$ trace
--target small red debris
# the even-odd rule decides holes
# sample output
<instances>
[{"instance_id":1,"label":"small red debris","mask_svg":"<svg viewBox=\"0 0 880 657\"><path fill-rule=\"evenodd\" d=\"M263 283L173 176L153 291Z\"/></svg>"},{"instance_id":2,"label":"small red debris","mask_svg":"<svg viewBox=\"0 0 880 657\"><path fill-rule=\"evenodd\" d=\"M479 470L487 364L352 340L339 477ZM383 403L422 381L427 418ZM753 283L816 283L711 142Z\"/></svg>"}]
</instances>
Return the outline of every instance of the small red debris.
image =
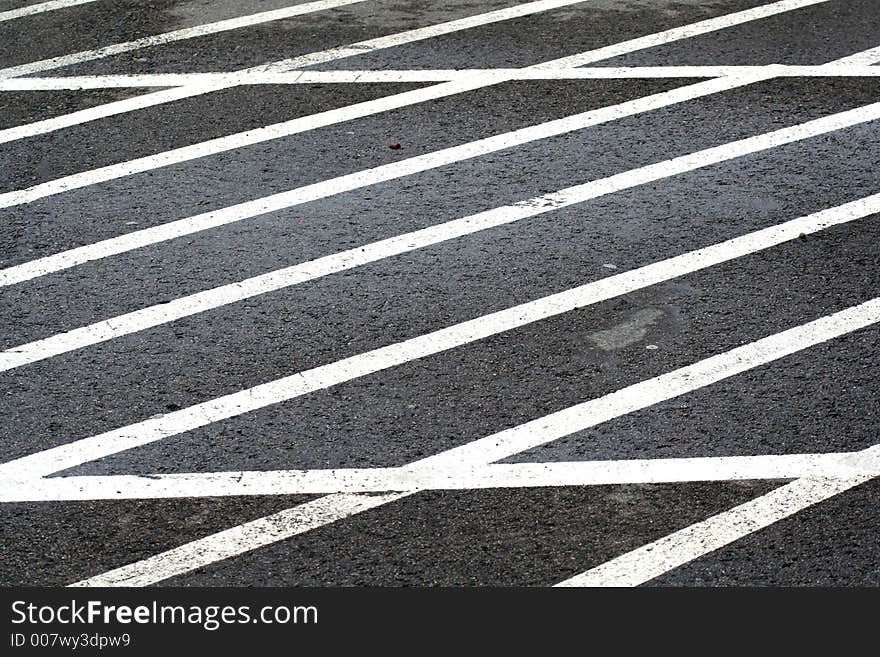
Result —
<instances>
[{"instance_id":1,"label":"small red debris","mask_svg":"<svg viewBox=\"0 0 880 657\"><path fill-rule=\"evenodd\" d=\"M389 148L396 150L401 148L401 144L396 142L389 144Z\"/></svg>"}]
</instances>

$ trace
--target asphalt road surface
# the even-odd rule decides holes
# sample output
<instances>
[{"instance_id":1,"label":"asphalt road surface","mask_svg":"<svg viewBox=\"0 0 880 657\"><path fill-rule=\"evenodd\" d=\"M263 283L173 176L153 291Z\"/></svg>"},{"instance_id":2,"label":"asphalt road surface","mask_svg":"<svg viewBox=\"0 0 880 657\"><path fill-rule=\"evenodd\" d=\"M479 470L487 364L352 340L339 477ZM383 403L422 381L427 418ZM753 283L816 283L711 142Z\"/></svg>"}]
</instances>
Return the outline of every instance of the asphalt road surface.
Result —
<instances>
[{"instance_id":1,"label":"asphalt road surface","mask_svg":"<svg viewBox=\"0 0 880 657\"><path fill-rule=\"evenodd\" d=\"M4 585L407 586L880 586L880 247L880 65L880 8L875 0L449 0L264 0L61 0L50 2L0 2L0 526L0 582Z\"/></svg>"}]
</instances>

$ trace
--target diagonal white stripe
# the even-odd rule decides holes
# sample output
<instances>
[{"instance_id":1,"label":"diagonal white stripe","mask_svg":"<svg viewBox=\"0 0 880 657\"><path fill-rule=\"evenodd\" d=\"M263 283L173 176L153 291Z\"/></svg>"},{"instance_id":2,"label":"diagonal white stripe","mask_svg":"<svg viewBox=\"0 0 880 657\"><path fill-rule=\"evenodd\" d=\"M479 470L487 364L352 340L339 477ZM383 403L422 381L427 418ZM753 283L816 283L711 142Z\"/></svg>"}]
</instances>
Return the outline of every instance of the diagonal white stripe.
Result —
<instances>
[{"instance_id":1,"label":"diagonal white stripe","mask_svg":"<svg viewBox=\"0 0 880 657\"><path fill-rule=\"evenodd\" d=\"M755 81L755 77L711 80L611 106L574 115L470 142L345 175L145 229L47 256L0 271L0 285L8 285L90 261L235 222L383 182L397 179L473 158L647 111L742 86ZM307 117L299 123L303 130L310 129L316 120L330 123L342 112L359 112L364 109L380 111L388 107L385 98ZM55 193L55 182L47 188L36 186L27 191L0 194L0 207L16 205L26 197L32 200ZM405 93L414 103L430 98L438 86ZM468 81L447 83L463 91ZM451 86L441 85L448 91Z\"/></svg>"},{"instance_id":2,"label":"diagonal white stripe","mask_svg":"<svg viewBox=\"0 0 880 657\"><path fill-rule=\"evenodd\" d=\"M19 8L0 12L0 22L2 22L43 13L77 6L90 3L97 0L49 0L51 1L26 6Z\"/></svg>"},{"instance_id":3,"label":"diagonal white stripe","mask_svg":"<svg viewBox=\"0 0 880 657\"><path fill-rule=\"evenodd\" d=\"M0 286L11 285L88 262L283 209L383 182L400 178L519 145L584 128L750 83L755 79L722 78L684 87L659 94L509 132L312 184L303 187L152 227L65 251L0 270ZM876 117L879 103L733 143L727 147L741 155L829 131L872 120ZM719 151L709 149L702 154L711 156L701 165L710 164Z\"/></svg>"},{"instance_id":4,"label":"diagonal white stripe","mask_svg":"<svg viewBox=\"0 0 880 657\"><path fill-rule=\"evenodd\" d=\"M819 4L823 4L824 0L808 0L804 2L797 0L786 0L781 2L760 6L725 16L707 20L667 30L656 34L648 35L597 49L593 51L564 57L539 65L538 68L569 67L583 66L600 61L698 36L743 23L764 19L783 13Z\"/></svg>"},{"instance_id":5,"label":"diagonal white stripe","mask_svg":"<svg viewBox=\"0 0 880 657\"><path fill-rule=\"evenodd\" d=\"M187 544L141 562L148 572L154 567L161 567L167 578L190 571L205 564L276 542L326 525L349 516L390 503L404 497L407 493L380 495L350 495L342 494L322 497L266 517L231 528L212 536L213 540L202 543L197 550L192 550L192 544ZM108 584L99 584L86 581L72 586L147 586L150 582L150 576L138 571L117 569L112 576L105 578Z\"/></svg>"},{"instance_id":6,"label":"diagonal white stripe","mask_svg":"<svg viewBox=\"0 0 880 657\"><path fill-rule=\"evenodd\" d=\"M5 371L201 313L243 300L296 285L397 255L556 210L565 206L655 180L657 175L670 176L680 172L679 164L674 160L635 170L619 176L617 185L608 179L480 213L341 252L141 309L5 350L0 353L0 371ZM880 213L880 193L757 231L628 272L609 277L591 285L605 287L619 285L622 290L663 280L777 245L801 235L813 233L837 225Z\"/></svg>"},{"instance_id":7,"label":"diagonal white stripe","mask_svg":"<svg viewBox=\"0 0 880 657\"><path fill-rule=\"evenodd\" d=\"M870 301L740 347L549 416L412 463L406 468L409 474L431 472L436 476L453 473L463 466L484 465L556 439L580 427L592 426L618 416L694 390L880 321L880 297ZM308 505L303 505L182 545L177 548L78 582L75 586L146 586L296 535L304 531L356 515L372 498L366 494L340 494L321 498L307 504L315 504L324 499L335 510L319 525L301 523L297 510ZM859 474L849 478L829 480L829 486L808 498L817 499L833 495L870 478L871 474ZM419 491L411 490L397 494L394 501ZM234 542L227 539L228 532L236 532ZM792 513L799 509L796 503L789 505ZM796 500L804 500L796 489ZM876 466L876 454L870 461Z\"/></svg>"},{"instance_id":8,"label":"diagonal white stripe","mask_svg":"<svg viewBox=\"0 0 880 657\"><path fill-rule=\"evenodd\" d=\"M844 478L807 478L799 479L767 494L651 543L557 584L561 587L613 587L638 586L673 569L727 545L863 483L880 474L876 472Z\"/></svg>"},{"instance_id":9,"label":"diagonal white stripe","mask_svg":"<svg viewBox=\"0 0 880 657\"><path fill-rule=\"evenodd\" d=\"M635 270L627 274L607 278L382 347L191 406L186 408L21 458L0 466L0 476L42 476L252 411L448 350L500 333L612 298L754 251L756 243L747 239L733 243L736 248L704 249Z\"/></svg>"},{"instance_id":10,"label":"diagonal white stripe","mask_svg":"<svg viewBox=\"0 0 880 657\"><path fill-rule=\"evenodd\" d=\"M20 76L99 59L131 51L180 41L266 23L292 17L359 3L365 0L316 0L311 2L224 20L147 37L94 49L0 69L0 79Z\"/></svg>"},{"instance_id":11,"label":"diagonal white stripe","mask_svg":"<svg viewBox=\"0 0 880 657\"><path fill-rule=\"evenodd\" d=\"M841 59L837 61L837 64L844 66L870 66L877 63L880 58L880 46L869 50L863 51Z\"/></svg>"},{"instance_id":12,"label":"diagonal white stripe","mask_svg":"<svg viewBox=\"0 0 880 657\"><path fill-rule=\"evenodd\" d=\"M10 285L78 265L89 261L120 254L132 250L333 195L410 175L492 152L597 124L620 117L752 83L768 74L753 74L741 78L735 77L712 80L590 112L580 114L468 143L347 175L146 229L133 232L24 263L0 271L0 286ZM23 194L35 194L35 198L55 193L37 186L28 191L0 194L0 207L25 202ZM440 86L403 94L413 98L412 94L429 93L446 85ZM362 104L375 108L387 99ZM452 82L447 85L463 85L467 82ZM352 106L341 111L348 111L362 106ZM54 189L55 181L47 184ZM861 109L870 112L870 106ZM303 118L310 120L319 115Z\"/></svg>"}]
</instances>

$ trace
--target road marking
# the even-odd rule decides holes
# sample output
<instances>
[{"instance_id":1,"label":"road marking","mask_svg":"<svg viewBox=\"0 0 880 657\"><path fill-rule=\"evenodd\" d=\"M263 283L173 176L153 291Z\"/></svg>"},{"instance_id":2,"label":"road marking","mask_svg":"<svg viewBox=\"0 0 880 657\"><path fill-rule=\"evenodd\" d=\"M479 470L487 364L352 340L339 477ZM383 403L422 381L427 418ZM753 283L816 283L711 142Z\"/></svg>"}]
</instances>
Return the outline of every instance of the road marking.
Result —
<instances>
[{"instance_id":1,"label":"road marking","mask_svg":"<svg viewBox=\"0 0 880 657\"><path fill-rule=\"evenodd\" d=\"M495 77L500 81L571 80L600 79L658 79L727 77L766 74L771 77L880 77L880 68L869 64L844 65L832 64L797 66L789 65L673 66L599 67L536 69L441 69L294 71L278 73L179 73L133 74L0 79L0 91L88 90L114 88L174 87L200 85L211 88L219 86L326 84L403 83L448 82L476 76ZM880 58L879 50L873 57Z\"/></svg>"},{"instance_id":2,"label":"road marking","mask_svg":"<svg viewBox=\"0 0 880 657\"><path fill-rule=\"evenodd\" d=\"M135 231L0 270L0 286L6 286L91 261L283 209L437 168L539 140L679 103L751 83L754 79L723 78L711 80L610 106L519 129L311 184L182 219ZM37 186L28 191L0 194L0 208L15 205L60 192L54 180L48 190ZM422 99L435 87L406 93ZM313 117L305 117L304 127L312 123ZM367 102L375 105L385 99Z\"/></svg>"},{"instance_id":3,"label":"road marking","mask_svg":"<svg viewBox=\"0 0 880 657\"><path fill-rule=\"evenodd\" d=\"M348 46L311 53L291 59L243 69L232 74L235 78L228 83L212 82L147 94L90 108L0 131L0 144L37 135L131 111L205 94L237 86L236 78L242 78L327 62L427 39L480 26L527 16L583 2L585 0L537 0L537 1L454 20L359 42Z\"/></svg>"},{"instance_id":4,"label":"road marking","mask_svg":"<svg viewBox=\"0 0 880 657\"><path fill-rule=\"evenodd\" d=\"M119 54L153 46L162 45L265 23L364 2L364 0L318 0L311 2L219 21L173 31L94 49L0 69L0 79L21 76L100 59Z\"/></svg>"},{"instance_id":5,"label":"road marking","mask_svg":"<svg viewBox=\"0 0 880 657\"><path fill-rule=\"evenodd\" d=\"M405 467L411 472L433 471L437 474L452 473L464 466L485 465L557 439L572 432L601 423L703 387L810 347L871 325L880 321L880 297L864 303L708 358L693 364L547 416L420 460ZM300 505L246 524L184 544L174 549L78 582L73 586L146 586L302 533L302 524L288 521L305 505ZM373 498L366 494L343 494L320 498L306 504L328 500L334 511L322 525L312 524L311 529L353 516L362 510L361 506ZM850 487L870 476L865 474L835 481L848 483ZM226 541L226 532L234 532L242 540ZM394 501L420 491L400 491ZM833 488L839 492L844 483Z\"/></svg>"},{"instance_id":6,"label":"road marking","mask_svg":"<svg viewBox=\"0 0 880 657\"><path fill-rule=\"evenodd\" d=\"M497 208L347 250L130 312L28 343L9 348L0 353L0 371L5 371L181 319L260 295L300 284L415 250L557 210L564 207L669 177L740 155L739 151L729 147L739 141L725 147L716 147L714 155L702 151L506 206ZM584 290L592 286L603 289L613 286L629 291L648 283L652 284L781 244L800 236L880 213L880 194L875 194L649 265L600 280L577 289Z\"/></svg>"},{"instance_id":7,"label":"road marking","mask_svg":"<svg viewBox=\"0 0 880 657\"><path fill-rule=\"evenodd\" d=\"M280 72L322 64L423 40L490 24L533 15L578 4L588 5L590 0L540 0L446 22L362 41L339 47L254 66L246 70L254 73L273 72Z\"/></svg>"},{"instance_id":8,"label":"road marking","mask_svg":"<svg viewBox=\"0 0 880 657\"><path fill-rule=\"evenodd\" d=\"M389 495L340 495L326 496L226 530L208 537L197 547L190 543L139 562L141 568L122 567L102 577L108 581L116 582L116 586L147 586L156 572L162 572L166 578L193 570L203 565L280 541L326 525L349 516L396 501L407 495L398 493ZM72 586L99 586L102 576Z\"/></svg>"},{"instance_id":9,"label":"road marking","mask_svg":"<svg viewBox=\"0 0 880 657\"><path fill-rule=\"evenodd\" d=\"M809 454L529 463L476 465L436 471L403 467L182 473L174 474L77 476L40 478L0 487L0 502L31 502L281 495L306 495L348 493L385 493L414 490L472 490L476 489L676 483L705 481L795 479L805 477L825 477L846 478L880 471L880 453L875 446L873 451Z\"/></svg>"},{"instance_id":10,"label":"road marking","mask_svg":"<svg viewBox=\"0 0 880 657\"><path fill-rule=\"evenodd\" d=\"M596 125L752 82L729 78L719 78L624 103L548 122L345 175L265 197L129 233L40 258L0 270L0 286L12 285L88 262L240 221L305 203L411 175L519 145ZM671 164L682 167L679 172L699 167L874 120L879 116L880 102L706 150L635 171L644 174ZM626 184L625 177L633 174L629 172L604 179L607 184ZM565 202L564 198L548 195L547 203ZM564 191L568 195L577 194L583 185ZM600 181L586 183L598 187Z\"/></svg>"},{"instance_id":11,"label":"road marking","mask_svg":"<svg viewBox=\"0 0 880 657\"><path fill-rule=\"evenodd\" d=\"M0 207L11 207L64 192L118 179L145 172L281 138L423 102L469 91L486 86L483 78L466 78L425 88L413 90L299 117L287 121L228 135L154 154L65 176L21 190L0 194ZM18 127L0 131L0 143L19 139L24 131ZM189 87L181 87L162 92L180 98ZM96 111L101 108L91 108L82 112Z\"/></svg>"},{"instance_id":12,"label":"road marking","mask_svg":"<svg viewBox=\"0 0 880 657\"><path fill-rule=\"evenodd\" d=\"M20 139L48 133L59 129L76 125L106 117L140 109L146 96L157 104L170 102L212 92L214 88L208 85L194 85L190 87L177 87L117 101L24 125L0 130L0 144L8 143ZM14 79L1 82L15 85ZM1 199L5 194L0 194ZM1 202L0 207L4 207Z\"/></svg>"},{"instance_id":13,"label":"road marking","mask_svg":"<svg viewBox=\"0 0 880 657\"><path fill-rule=\"evenodd\" d=\"M616 558L599 566L557 584L561 587L619 587L640 585L704 555L721 548L790 516L866 482L880 474L879 470L872 473L843 478L802 478L755 499Z\"/></svg>"},{"instance_id":14,"label":"road marking","mask_svg":"<svg viewBox=\"0 0 880 657\"><path fill-rule=\"evenodd\" d=\"M587 112L416 157L344 176L207 213L127 234L49 256L0 271L0 286L22 281L89 261L237 221L319 198L416 173L491 152L596 124L588 122L597 114ZM0 208L18 205L63 192L176 163L183 152L186 160L206 156L219 142L231 148L230 141L247 134L258 141L276 138L269 134L279 126L284 126L287 135L389 109L404 96L412 103L434 98L438 90L443 95L458 93L487 85L465 79L308 116L254 131L217 139L163 153L64 177L22 190L0 194ZM602 109L606 111L621 111L647 103L649 108L660 108L683 92L685 100L742 86L773 77L767 72L751 75L712 80ZM330 189L316 196L315 191L325 188ZM651 105L652 101L665 104Z\"/></svg>"},{"instance_id":15,"label":"road marking","mask_svg":"<svg viewBox=\"0 0 880 657\"><path fill-rule=\"evenodd\" d=\"M489 463L504 459L564 437L699 389L829 340L872 325L880 320L880 297L836 313L741 346L608 394L446 451L441 454L423 459L422 467L453 470L463 464Z\"/></svg>"},{"instance_id":16,"label":"road marking","mask_svg":"<svg viewBox=\"0 0 880 657\"><path fill-rule=\"evenodd\" d=\"M700 250L638 269L629 273L610 277L443 328L429 333L378 348L162 415L14 460L0 467L0 476L36 477L43 476L262 408L451 349L659 283L711 265L721 257L722 261L734 256L726 247ZM748 240L733 243L747 253L755 246Z\"/></svg>"},{"instance_id":17,"label":"road marking","mask_svg":"<svg viewBox=\"0 0 880 657\"><path fill-rule=\"evenodd\" d=\"M35 4L15 9L0 12L0 22L7 21L37 14L62 9L69 8L93 2L97 0L51 0L51 1Z\"/></svg>"},{"instance_id":18,"label":"road marking","mask_svg":"<svg viewBox=\"0 0 880 657\"><path fill-rule=\"evenodd\" d=\"M536 68L577 67L651 48L709 33L726 28L823 3L828 0L786 0L778 2L675 28L600 48L590 52L577 54L560 58L547 63L537 65Z\"/></svg>"},{"instance_id":19,"label":"road marking","mask_svg":"<svg viewBox=\"0 0 880 657\"><path fill-rule=\"evenodd\" d=\"M875 64L880 58L880 46L864 51L859 52L847 57L837 60L837 63L843 66L862 66Z\"/></svg>"},{"instance_id":20,"label":"road marking","mask_svg":"<svg viewBox=\"0 0 880 657\"><path fill-rule=\"evenodd\" d=\"M542 63L530 68L553 68L585 65L611 57L723 29L824 2L830 0L785 0L767 5L706 20L567 57ZM289 71L293 69L314 65L421 40L455 31L514 17L511 13L486 22L485 14L364 41L342 47L240 70L238 74L245 75ZM197 86L162 91L131 98L1 131L0 143L48 132L85 122L228 88L224 85ZM524 10L534 2L502 11L520 11L519 17L536 12ZM496 84L502 80L488 79L483 86ZM564 4L575 4L584 0L573 0Z\"/></svg>"}]
</instances>

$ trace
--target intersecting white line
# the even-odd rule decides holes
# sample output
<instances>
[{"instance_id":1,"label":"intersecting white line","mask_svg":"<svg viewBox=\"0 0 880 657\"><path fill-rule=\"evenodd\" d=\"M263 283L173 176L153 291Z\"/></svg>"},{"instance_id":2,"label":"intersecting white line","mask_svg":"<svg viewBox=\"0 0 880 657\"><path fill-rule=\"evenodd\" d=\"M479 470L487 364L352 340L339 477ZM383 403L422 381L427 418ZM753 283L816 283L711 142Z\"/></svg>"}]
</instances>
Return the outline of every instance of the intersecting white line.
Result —
<instances>
[{"instance_id":1,"label":"intersecting white line","mask_svg":"<svg viewBox=\"0 0 880 657\"><path fill-rule=\"evenodd\" d=\"M417 461L405 467L411 473L431 473L435 476L453 475L464 467L489 464L621 416L696 390L832 339L880 322L880 297L808 323L761 339L597 398ZM146 586L189 571L352 516L368 508L375 508L387 502L375 503L375 496L361 493L341 493L324 497L189 543L145 559L78 582L74 586ZM416 488L393 494L388 501L395 501L420 491ZM872 475L859 474L856 479L840 479L844 482L860 481ZM878 456L871 452L869 467Z\"/></svg>"},{"instance_id":2,"label":"intersecting white line","mask_svg":"<svg viewBox=\"0 0 880 657\"><path fill-rule=\"evenodd\" d=\"M544 139L750 84L759 76L745 78L720 78L699 83L507 132L310 184L301 187L129 233L47 256L0 270L0 286L10 285L87 262L225 225L342 193L401 178ZM71 189L58 187L60 180L66 185L87 186L110 174L97 168L87 175L75 174L71 179L63 178L18 192L0 194L0 208L18 205ZM367 103L370 110L381 111L388 106L383 99L372 101L295 120L303 130L313 129L316 119L329 125L343 113L360 112ZM405 93L414 103L429 98L436 87ZM151 167L155 160L155 155L140 161L139 166ZM463 91L467 81L447 83ZM126 170L131 171L135 163L126 163Z\"/></svg>"},{"instance_id":3,"label":"intersecting white line","mask_svg":"<svg viewBox=\"0 0 880 657\"><path fill-rule=\"evenodd\" d=\"M542 63L530 68L552 68L582 66L616 56L692 37L828 1L824 0L784 0L775 3L709 19L578 54ZM314 65L421 40L484 24L543 11L536 2L507 9L360 42L350 45L249 68L236 72L244 75L271 72L276 73ZM49 119L0 131L0 143L49 132L80 123L209 93L236 85L207 85L203 84L170 89L123 100ZM436 90L441 96L459 93L453 85L445 94L443 89ZM482 86L496 84L502 80L488 79ZM562 4L575 4L584 0L571 0ZM69 177L60 179L70 182Z\"/></svg>"},{"instance_id":4,"label":"intersecting white line","mask_svg":"<svg viewBox=\"0 0 880 657\"><path fill-rule=\"evenodd\" d=\"M720 249L698 251L638 269L628 275L610 277L443 328L420 336L394 343L162 415L17 459L0 467L0 475L33 477L42 476L129 449L275 404L451 349L646 287L712 264L729 258L736 250L728 251L728 244ZM733 245L741 248L739 255L754 250L755 243L744 240ZM860 208L857 204L846 209ZM867 209L864 205L856 214Z\"/></svg>"},{"instance_id":5,"label":"intersecting white line","mask_svg":"<svg viewBox=\"0 0 880 657\"><path fill-rule=\"evenodd\" d=\"M838 63L799 66L774 64L762 65L662 66L517 69L504 68L486 69L443 69L294 71L278 73L178 73L130 74L0 79L0 91L90 90L94 89L168 87L191 85L224 86L320 84L448 82L474 76L496 77L501 81L568 80L603 79L659 79L728 77L767 73L771 77L880 77L880 68L869 63L880 58L880 52L869 51L872 55L867 64L842 65Z\"/></svg>"},{"instance_id":6,"label":"intersecting white line","mask_svg":"<svg viewBox=\"0 0 880 657\"><path fill-rule=\"evenodd\" d=\"M528 3L367 40L346 46L307 54L290 59L243 69L232 74L238 77L282 72L304 66L327 62L427 39L488 24L526 16L583 2L585 0L538 0ZM234 80L228 83L209 82L170 89L113 102L94 107L0 131L0 144L49 132L115 115L238 86Z\"/></svg>"},{"instance_id":7,"label":"intersecting white line","mask_svg":"<svg viewBox=\"0 0 880 657\"><path fill-rule=\"evenodd\" d=\"M399 178L504 149L646 111L749 84L770 77L769 72L741 77L720 78L544 123L327 180L265 197L129 233L65 251L0 270L0 286L15 284L90 261L118 254L315 200ZM54 187L59 183L74 184L68 177L47 183L48 190L39 185L24 191L0 194L0 207L15 205L63 191ZM422 93L445 85L403 94L423 98ZM362 104L378 108L385 99ZM319 115L304 118L303 129L308 129L309 122ZM336 118L338 109L324 114ZM447 85L464 85L468 82L452 82ZM89 182L74 174L81 184ZM103 168L85 174L100 174Z\"/></svg>"},{"instance_id":8,"label":"intersecting white line","mask_svg":"<svg viewBox=\"0 0 880 657\"><path fill-rule=\"evenodd\" d=\"M880 475L880 467L870 472L844 477L812 477L799 479L752 500L622 555L556 585L560 587L627 587L643 584L693 560L710 553L812 506L845 492Z\"/></svg>"},{"instance_id":9,"label":"intersecting white line","mask_svg":"<svg viewBox=\"0 0 880 657\"><path fill-rule=\"evenodd\" d=\"M357 493L385 493L406 490L465 490L495 488L549 487L673 483L704 481L792 479L804 477L826 477L847 478L880 472L877 447L873 451L810 454L641 459L600 461L521 463L468 466L438 471L415 470L405 467L211 472L135 475L69 476L29 480L19 485L0 487L0 502L185 498L236 496Z\"/></svg>"},{"instance_id":10,"label":"intersecting white line","mask_svg":"<svg viewBox=\"0 0 880 657\"><path fill-rule=\"evenodd\" d=\"M754 82L757 76L744 78L719 78L615 105L509 132L323 181L265 197L129 233L40 258L0 270L0 286L8 286L95 260L236 222L323 198L400 178L523 144L610 121ZM871 120L880 103L852 110L790 128L734 143L730 148L744 155L750 147L759 150L809 136L810 129L816 134ZM723 153L723 146L721 151L710 149L701 153L707 157L702 166L713 162L713 158ZM4 195L0 195L0 208L4 203ZM20 193L11 194L20 201Z\"/></svg>"},{"instance_id":11,"label":"intersecting white line","mask_svg":"<svg viewBox=\"0 0 880 657\"><path fill-rule=\"evenodd\" d=\"M51 0L51 1L30 5L15 9L0 12L0 22L2 22L24 17L61 9L69 8L97 1L95 0Z\"/></svg>"},{"instance_id":12,"label":"intersecting white line","mask_svg":"<svg viewBox=\"0 0 880 657\"><path fill-rule=\"evenodd\" d=\"M0 79L20 76L82 63L153 46L166 44L251 26L363 2L366 0L316 0L316 1L195 26L94 49L0 69Z\"/></svg>"}]
</instances>

